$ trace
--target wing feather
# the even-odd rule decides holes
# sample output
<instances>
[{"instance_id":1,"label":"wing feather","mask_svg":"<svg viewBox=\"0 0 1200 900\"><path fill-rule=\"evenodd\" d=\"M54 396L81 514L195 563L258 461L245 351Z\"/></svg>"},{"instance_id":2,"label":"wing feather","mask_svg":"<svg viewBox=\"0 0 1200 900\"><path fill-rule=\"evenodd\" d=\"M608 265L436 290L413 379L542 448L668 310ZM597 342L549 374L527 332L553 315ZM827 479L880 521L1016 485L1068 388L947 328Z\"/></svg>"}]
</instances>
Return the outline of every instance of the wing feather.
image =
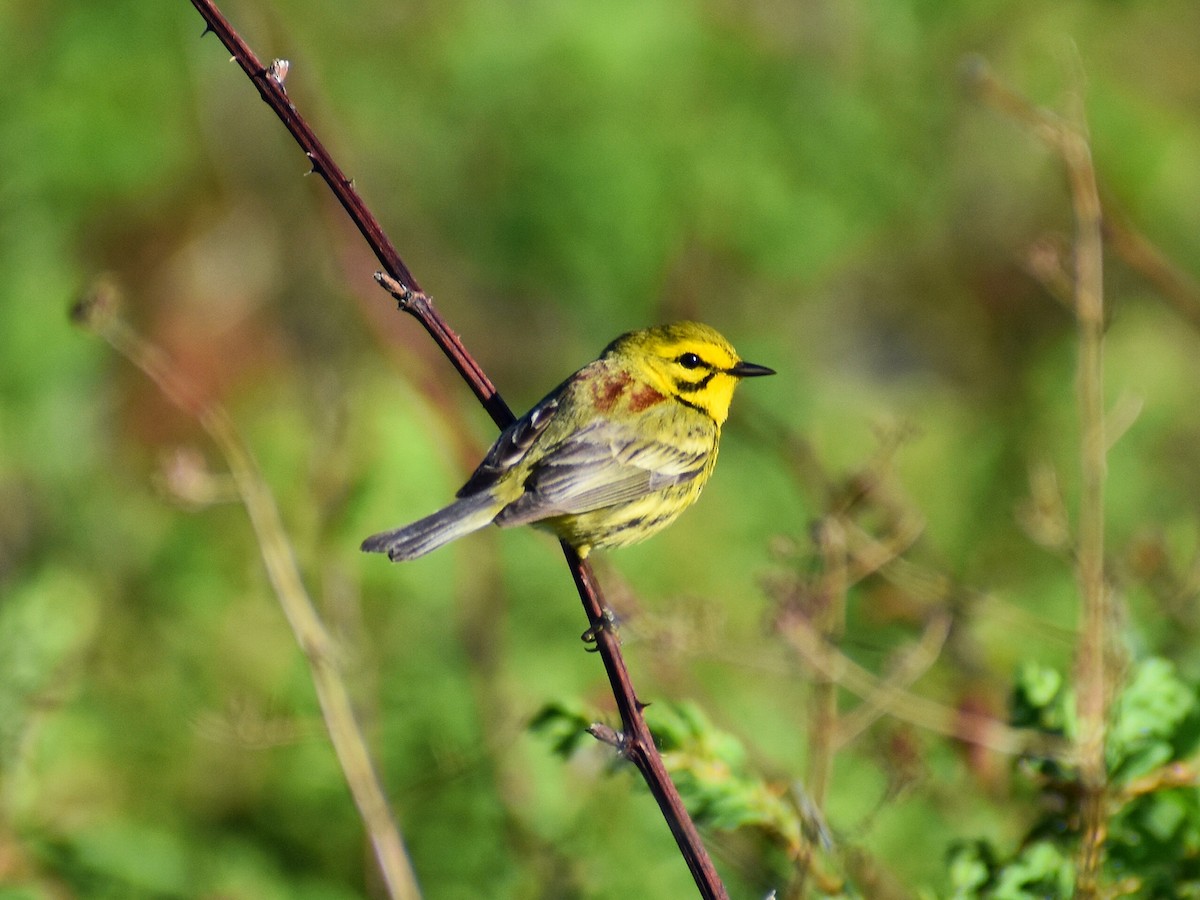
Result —
<instances>
[{"instance_id":1,"label":"wing feather","mask_svg":"<svg viewBox=\"0 0 1200 900\"><path fill-rule=\"evenodd\" d=\"M632 501L654 491L691 480L701 473L712 451L712 443L708 441L687 441L681 446L648 439L629 425L602 419L576 431L546 453L535 465L525 483L524 494L497 515L496 523L503 526L523 524L557 516L579 514Z\"/></svg>"},{"instance_id":2,"label":"wing feather","mask_svg":"<svg viewBox=\"0 0 1200 900\"><path fill-rule=\"evenodd\" d=\"M558 410L565 383L557 388L502 432L472 475L455 496L462 498L484 491L494 486L504 474L520 463L536 440L553 421Z\"/></svg>"}]
</instances>

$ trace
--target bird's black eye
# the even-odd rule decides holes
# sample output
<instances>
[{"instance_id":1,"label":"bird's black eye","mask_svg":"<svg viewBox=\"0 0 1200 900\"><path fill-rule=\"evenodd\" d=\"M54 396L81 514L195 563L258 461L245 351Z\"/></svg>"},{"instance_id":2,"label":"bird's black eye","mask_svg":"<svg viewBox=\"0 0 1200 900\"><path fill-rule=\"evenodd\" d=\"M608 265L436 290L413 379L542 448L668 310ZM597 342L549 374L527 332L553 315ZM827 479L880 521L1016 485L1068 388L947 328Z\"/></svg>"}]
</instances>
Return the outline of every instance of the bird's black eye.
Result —
<instances>
[{"instance_id":1,"label":"bird's black eye","mask_svg":"<svg viewBox=\"0 0 1200 900\"><path fill-rule=\"evenodd\" d=\"M676 362L684 368L689 369L694 369L703 365L703 362L697 354L689 352L682 354L676 358Z\"/></svg>"}]
</instances>

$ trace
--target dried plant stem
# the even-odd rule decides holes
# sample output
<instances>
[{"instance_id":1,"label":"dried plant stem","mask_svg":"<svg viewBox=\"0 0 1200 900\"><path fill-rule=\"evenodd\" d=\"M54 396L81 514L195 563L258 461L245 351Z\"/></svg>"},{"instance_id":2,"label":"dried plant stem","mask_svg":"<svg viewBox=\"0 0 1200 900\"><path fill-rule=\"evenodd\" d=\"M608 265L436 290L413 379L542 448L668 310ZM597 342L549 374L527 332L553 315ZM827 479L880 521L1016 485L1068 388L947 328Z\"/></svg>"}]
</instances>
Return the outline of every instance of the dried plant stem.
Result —
<instances>
[{"instance_id":1,"label":"dried plant stem","mask_svg":"<svg viewBox=\"0 0 1200 900\"><path fill-rule=\"evenodd\" d=\"M364 202L287 95L283 85L287 67L279 62L266 69L211 0L190 0L206 22L207 30L215 33L259 91L263 100L275 111L349 215L385 269L374 277L398 300L400 309L415 317L449 359L500 428L505 428L515 417L486 374L432 305ZM614 631L608 623L603 597L591 568L568 546L563 545L566 558L590 624L588 633L604 663L622 720L622 734L602 726L595 726L592 733L611 743L638 768L661 809L703 897L718 900L728 895L667 771L643 717Z\"/></svg>"},{"instance_id":2,"label":"dried plant stem","mask_svg":"<svg viewBox=\"0 0 1200 900\"><path fill-rule=\"evenodd\" d=\"M1194 328L1200 329L1200 288L1192 277L1177 266L1145 235L1138 231L1129 223L1106 211L1103 223L1103 233L1108 246L1128 266L1142 275L1170 304L1180 316Z\"/></svg>"},{"instance_id":3,"label":"dried plant stem","mask_svg":"<svg viewBox=\"0 0 1200 900\"><path fill-rule=\"evenodd\" d=\"M336 660L336 649L304 586L273 497L254 460L222 406L198 402L161 349L144 340L114 314L91 315L82 303L76 316L149 377L172 403L195 418L222 454L253 527L268 576L281 607L306 658L325 723L332 744L375 853L389 896L398 900L415 900L421 896L401 834L394 820L354 712L350 695Z\"/></svg>"},{"instance_id":4,"label":"dried plant stem","mask_svg":"<svg viewBox=\"0 0 1200 900\"><path fill-rule=\"evenodd\" d=\"M1107 667L1108 647L1108 602L1104 568L1104 491L1107 469L1103 383L1103 343L1104 327L1101 210L1088 139L1080 112L1074 129L1064 129L1061 150L1068 171L1076 224L1075 259L1075 306L1079 331L1078 398L1082 432L1080 458L1082 480L1079 511L1078 570L1083 609L1083 625L1078 657L1078 711L1080 726L1079 758L1083 785L1083 834L1079 853L1076 895L1081 900L1098 896L1100 867L1107 826L1106 805L1107 785L1105 739L1110 689Z\"/></svg>"},{"instance_id":5,"label":"dried plant stem","mask_svg":"<svg viewBox=\"0 0 1200 900\"><path fill-rule=\"evenodd\" d=\"M971 74L982 99L1026 125L1061 157L1066 171L1075 224L1074 265L1071 275L1071 304L1078 324L1079 343L1076 379L1081 436L1079 457L1081 480L1076 558L1081 600L1082 625L1077 654L1077 710L1079 725L1077 756L1082 782L1081 818L1082 832L1077 861L1076 897L1085 900L1099 896L1101 863L1107 827L1107 776L1104 750L1109 701L1112 691L1108 661L1110 648L1108 587L1104 570L1105 482L1107 474L1103 366L1104 311L1103 296L1103 222L1102 211L1080 94L1073 94L1070 122L1035 106L999 82L980 63Z\"/></svg>"}]
</instances>

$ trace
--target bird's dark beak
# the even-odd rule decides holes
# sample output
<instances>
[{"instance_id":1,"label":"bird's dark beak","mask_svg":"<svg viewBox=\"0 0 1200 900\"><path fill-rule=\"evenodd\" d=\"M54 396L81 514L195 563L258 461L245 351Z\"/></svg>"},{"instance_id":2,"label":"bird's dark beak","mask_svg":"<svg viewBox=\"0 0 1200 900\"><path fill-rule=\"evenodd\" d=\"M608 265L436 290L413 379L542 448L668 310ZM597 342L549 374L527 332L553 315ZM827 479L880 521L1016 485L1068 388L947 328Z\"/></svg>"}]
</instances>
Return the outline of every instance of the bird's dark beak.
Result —
<instances>
[{"instance_id":1,"label":"bird's dark beak","mask_svg":"<svg viewBox=\"0 0 1200 900\"><path fill-rule=\"evenodd\" d=\"M741 378L763 376L776 374L775 370L767 367L743 361L740 361L735 365L725 371L729 374Z\"/></svg>"}]
</instances>

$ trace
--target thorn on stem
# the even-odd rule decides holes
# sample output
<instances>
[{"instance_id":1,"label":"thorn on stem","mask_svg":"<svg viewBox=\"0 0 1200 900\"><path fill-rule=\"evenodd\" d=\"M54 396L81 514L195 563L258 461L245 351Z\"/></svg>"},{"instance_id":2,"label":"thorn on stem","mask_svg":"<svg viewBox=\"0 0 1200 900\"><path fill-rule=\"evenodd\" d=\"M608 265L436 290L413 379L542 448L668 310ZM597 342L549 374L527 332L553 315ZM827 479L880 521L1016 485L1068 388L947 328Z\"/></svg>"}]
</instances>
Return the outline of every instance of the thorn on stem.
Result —
<instances>
[{"instance_id":1,"label":"thorn on stem","mask_svg":"<svg viewBox=\"0 0 1200 900\"><path fill-rule=\"evenodd\" d=\"M383 271L376 271L373 277L398 303L398 311L409 311L420 300L429 301L423 293L413 291L410 287L404 284L388 273Z\"/></svg>"},{"instance_id":2,"label":"thorn on stem","mask_svg":"<svg viewBox=\"0 0 1200 900\"><path fill-rule=\"evenodd\" d=\"M601 723L594 723L587 728L587 732L597 740L614 748L623 754L626 747L626 736L610 727Z\"/></svg>"},{"instance_id":3,"label":"thorn on stem","mask_svg":"<svg viewBox=\"0 0 1200 900\"><path fill-rule=\"evenodd\" d=\"M265 74L273 81L286 93L284 82L288 74L290 67L290 61L286 59L275 59Z\"/></svg>"}]
</instances>

